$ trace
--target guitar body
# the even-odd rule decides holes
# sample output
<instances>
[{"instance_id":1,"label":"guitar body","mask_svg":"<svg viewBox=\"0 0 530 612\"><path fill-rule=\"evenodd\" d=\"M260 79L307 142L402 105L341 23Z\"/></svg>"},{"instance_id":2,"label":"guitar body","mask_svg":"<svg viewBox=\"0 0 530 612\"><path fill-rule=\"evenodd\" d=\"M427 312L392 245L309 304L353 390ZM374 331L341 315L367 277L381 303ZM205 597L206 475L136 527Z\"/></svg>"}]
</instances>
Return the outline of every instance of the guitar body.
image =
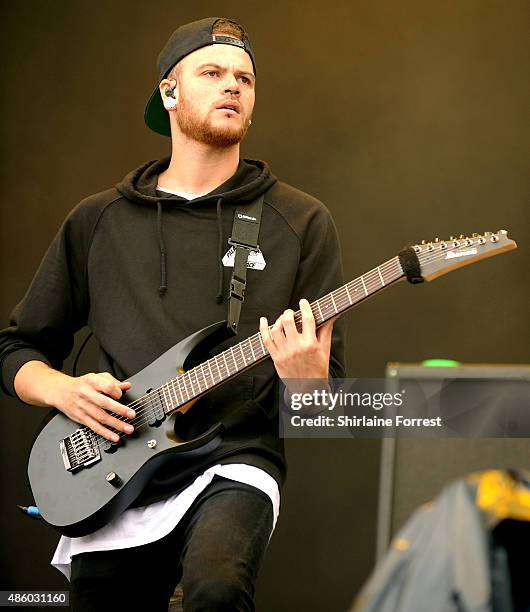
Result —
<instances>
[{"instance_id":1,"label":"guitar body","mask_svg":"<svg viewBox=\"0 0 530 612\"><path fill-rule=\"evenodd\" d=\"M61 533L71 537L78 537L91 533L116 517L134 501L157 469L177 453L189 456L208 454L221 443L221 425L216 425L199 437L189 442L180 441L175 430L175 414L167 416L151 425L135 428L133 434L124 436L117 445L106 441L101 445L98 460L78 470L70 471L66 468L59 445L60 441L73 434L80 425L72 421L57 409L36 436L28 461L28 476L35 501L43 518ZM174 377L198 356L225 336L226 322L222 321L205 328L185 338L128 380L132 384L131 389L121 398L120 403L130 404ZM109 481L108 475L113 473L117 476Z\"/></svg>"}]
</instances>

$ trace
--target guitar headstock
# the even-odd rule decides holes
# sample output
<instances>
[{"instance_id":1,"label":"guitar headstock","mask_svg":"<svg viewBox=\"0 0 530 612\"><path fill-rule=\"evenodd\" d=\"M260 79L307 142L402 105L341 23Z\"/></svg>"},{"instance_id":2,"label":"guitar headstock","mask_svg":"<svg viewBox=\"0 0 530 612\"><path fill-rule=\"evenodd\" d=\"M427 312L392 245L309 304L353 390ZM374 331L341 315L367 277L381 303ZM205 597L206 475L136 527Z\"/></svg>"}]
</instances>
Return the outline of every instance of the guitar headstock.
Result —
<instances>
[{"instance_id":1,"label":"guitar headstock","mask_svg":"<svg viewBox=\"0 0 530 612\"><path fill-rule=\"evenodd\" d=\"M482 259L496 255L517 248L516 242L508 238L506 229L495 232L486 232L466 237L462 235L457 238L451 237L447 240L437 240L430 242L423 242L412 247L418 258L423 279L427 281L431 281L448 272Z\"/></svg>"}]
</instances>

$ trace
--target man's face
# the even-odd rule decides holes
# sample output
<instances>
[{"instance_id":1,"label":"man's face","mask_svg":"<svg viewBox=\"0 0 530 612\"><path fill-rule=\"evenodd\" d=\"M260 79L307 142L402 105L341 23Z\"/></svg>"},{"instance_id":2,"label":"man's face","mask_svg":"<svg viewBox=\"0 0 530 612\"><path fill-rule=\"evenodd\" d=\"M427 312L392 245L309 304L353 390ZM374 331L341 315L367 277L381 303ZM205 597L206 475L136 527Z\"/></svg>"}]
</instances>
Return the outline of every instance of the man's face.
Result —
<instances>
[{"instance_id":1,"label":"man's face","mask_svg":"<svg viewBox=\"0 0 530 612\"><path fill-rule=\"evenodd\" d=\"M255 81L251 59L245 51L235 46L223 44L214 44L200 49L183 58L180 63L180 74L175 91L177 106L174 112L180 130L186 135L202 143L222 147L231 146L240 142L246 134L254 106L255 98Z\"/></svg>"}]
</instances>

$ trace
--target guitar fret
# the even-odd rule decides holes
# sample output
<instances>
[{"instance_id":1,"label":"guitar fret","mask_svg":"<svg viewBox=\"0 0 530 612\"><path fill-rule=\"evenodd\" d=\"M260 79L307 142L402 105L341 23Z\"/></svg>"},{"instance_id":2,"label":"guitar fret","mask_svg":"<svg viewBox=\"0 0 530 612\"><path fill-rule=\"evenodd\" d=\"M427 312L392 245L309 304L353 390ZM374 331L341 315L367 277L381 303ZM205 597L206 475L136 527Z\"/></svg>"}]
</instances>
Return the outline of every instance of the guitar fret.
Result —
<instances>
[{"instance_id":1,"label":"guitar fret","mask_svg":"<svg viewBox=\"0 0 530 612\"><path fill-rule=\"evenodd\" d=\"M385 283L379 267L377 267L377 271L379 275L382 285L383 286L385 286Z\"/></svg>"},{"instance_id":2,"label":"guitar fret","mask_svg":"<svg viewBox=\"0 0 530 612\"><path fill-rule=\"evenodd\" d=\"M189 400L190 398L190 394L188 390L188 381L190 378L188 372L185 373L181 380L184 382L184 391L186 391L186 399Z\"/></svg>"},{"instance_id":3,"label":"guitar fret","mask_svg":"<svg viewBox=\"0 0 530 612\"><path fill-rule=\"evenodd\" d=\"M340 294L340 290L336 290L331 294L336 313L338 314L340 311L341 298Z\"/></svg>"},{"instance_id":4,"label":"guitar fret","mask_svg":"<svg viewBox=\"0 0 530 612\"><path fill-rule=\"evenodd\" d=\"M225 366L226 371L227 375L228 375L230 371L229 370L225 356L224 352L223 351L222 355Z\"/></svg>"},{"instance_id":5,"label":"guitar fret","mask_svg":"<svg viewBox=\"0 0 530 612\"><path fill-rule=\"evenodd\" d=\"M267 354L265 353L267 352L263 344L261 333L259 333L258 336L259 341L261 346L261 348L263 352L263 354Z\"/></svg>"},{"instance_id":6,"label":"guitar fret","mask_svg":"<svg viewBox=\"0 0 530 612\"><path fill-rule=\"evenodd\" d=\"M244 350L246 351L247 357L247 363L251 363L250 364L254 363L255 359L252 349L250 339L246 338L248 339L245 341Z\"/></svg>"},{"instance_id":7,"label":"guitar fret","mask_svg":"<svg viewBox=\"0 0 530 612\"><path fill-rule=\"evenodd\" d=\"M170 389L169 382L165 384L168 400L167 400L171 410L172 407L173 409L173 398L172 398Z\"/></svg>"},{"instance_id":8,"label":"guitar fret","mask_svg":"<svg viewBox=\"0 0 530 612\"><path fill-rule=\"evenodd\" d=\"M248 365L247 364L244 353L242 346L242 343L241 343L237 346L239 346L241 354L242 354L243 362L244 366Z\"/></svg>"},{"instance_id":9,"label":"guitar fret","mask_svg":"<svg viewBox=\"0 0 530 612\"><path fill-rule=\"evenodd\" d=\"M256 356L255 356L252 344L252 340L253 339L249 338L249 344L252 355L253 360L256 361Z\"/></svg>"},{"instance_id":10,"label":"guitar fret","mask_svg":"<svg viewBox=\"0 0 530 612\"><path fill-rule=\"evenodd\" d=\"M209 388L208 380L207 379L204 369L204 365L202 362L199 367L200 367L200 369L203 381L205 386L205 390Z\"/></svg>"},{"instance_id":11,"label":"guitar fret","mask_svg":"<svg viewBox=\"0 0 530 612\"><path fill-rule=\"evenodd\" d=\"M209 360L206 362L208 365L208 366L210 377L212 381L212 385L216 384L215 383L215 379L213 375L210 363L211 360Z\"/></svg>"},{"instance_id":12,"label":"guitar fret","mask_svg":"<svg viewBox=\"0 0 530 612\"><path fill-rule=\"evenodd\" d=\"M219 373L219 381L223 380L223 377L220 370L217 356L215 356L214 359L217 369Z\"/></svg>"},{"instance_id":13,"label":"guitar fret","mask_svg":"<svg viewBox=\"0 0 530 612\"><path fill-rule=\"evenodd\" d=\"M189 371L190 381L192 385L192 392L195 396L196 392L197 394L196 387L197 384L200 393L200 385L197 376L196 368L194 368ZM195 376L195 383L193 380L193 376Z\"/></svg>"},{"instance_id":14,"label":"guitar fret","mask_svg":"<svg viewBox=\"0 0 530 612\"><path fill-rule=\"evenodd\" d=\"M167 407L170 411L173 407L173 396L171 393L171 382L170 380L166 383L168 398L169 396L169 401L167 406L162 406L162 409L165 413Z\"/></svg>"},{"instance_id":15,"label":"guitar fret","mask_svg":"<svg viewBox=\"0 0 530 612\"><path fill-rule=\"evenodd\" d=\"M333 295L333 293L330 293L330 295L333 305L335 312L338 313L338 311Z\"/></svg>"},{"instance_id":16,"label":"guitar fret","mask_svg":"<svg viewBox=\"0 0 530 612\"><path fill-rule=\"evenodd\" d=\"M168 386L165 384L161 386L162 393L163 395L164 403L169 406L170 404L170 403L166 397L166 391L165 387Z\"/></svg>"},{"instance_id":17,"label":"guitar fret","mask_svg":"<svg viewBox=\"0 0 530 612\"><path fill-rule=\"evenodd\" d=\"M368 295L368 293L364 280L363 276L361 275L360 279L362 283L364 290L365 294Z\"/></svg>"},{"instance_id":18,"label":"guitar fret","mask_svg":"<svg viewBox=\"0 0 530 612\"><path fill-rule=\"evenodd\" d=\"M200 382L198 377L197 368L193 368L193 371L195 375L195 377L197 384L199 392L200 394L201 390L202 392Z\"/></svg>"},{"instance_id":19,"label":"guitar fret","mask_svg":"<svg viewBox=\"0 0 530 612\"><path fill-rule=\"evenodd\" d=\"M170 391L170 395L172 404L171 408L174 408L177 404L178 402L175 389L174 382L172 379L170 382L169 380L168 386Z\"/></svg>"},{"instance_id":20,"label":"guitar fret","mask_svg":"<svg viewBox=\"0 0 530 612\"><path fill-rule=\"evenodd\" d=\"M191 376L191 371L190 371L186 373L185 386L186 391L187 399L190 400L193 398L194 394L194 389L193 382Z\"/></svg>"},{"instance_id":21,"label":"guitar fret","mask_svg":"<svg viewBox=\"0 0 530 612\"><path fill-rule=\"evenodd\" d=\"M175 398L175 405L176 407L179 403L179 396L178 394L179 390L178 379L173 379L172 382L173 393Z\"/></svg>"},{"instance_id":22,"label":"guitar fret","mask_svg":"<svg viewBox=\"0 0 530 612\"><path fill-rule=\"evenodd\" d=\"M324 319L321 308L320 304L320 300L317 300L316 303L320 316L320 320L323 321ZM316 321L317 323L319 322L317 321Z\"/></svg>"},{"instance_id":23,"label":"guitar fret","mask_svg":"<svg viewBox=\"0 0 530 612\"><path fill-rule=\"evenodd\" d=\"M181 388L181 384L180 383L181 379L177 377L176 381L177 391L179 395L180 393L180 400L179 400L181 405L185 403Z\"/></svg>"},{"instance_id":24,"label":"guitar fret","mask_svg":"<svg viewBox=\"0 0 530 612\"><path fill-rule=\"evenodd\" d=\"M386 270L382 273L385 286L386 286L387 283L392 281L393 268L389 270Z\"/></svg>"},{"instance_id":25,"label":"guitar fret","mask_svg":"<svg viewBox=\"0 0 530 612\"><path fill-rule=\"evenodd\" d=\"M194 396L195 392L192 379L191 370L186 374L188 374L186 380L186 388L190 399Z\"/></svg>"},{"instance_id":26,"label":"guitar fret","mask_svg":"<svg viewBox=\"0 0 530 612\"><path fill-rule=\"evenodd\" d=\"M166 390L165 394L167 395L167 399L165 402L166 406L170 408L171 410L172 404L172 399L169 382L167 383L165 383ZM163 406L164 411L165 410L165 406Z\"/></svg>"},{"instance_id":27,"label":"guitar fret","mask_svg":"<svg viewBox=\"0 0 530 612\"><path fill-rule=\"evenodd\" d=\"M348 306L347 302L351 301L350 300L348 291L346 285L344 285L341 292L342 293L344 294L344 298L341 296L339 301L342 303L344 299L344 305L340 305L343 311Z\"/></svg>"},{"instance_id":28,"label":"guitar fret","mask_svg":"<svg viewBox=\"0 0 530 612\"><path fill-rule=\"evenodd\" d=\"M230 347L229 350L231 356L234 363L236 373L239 370L238 365L233 351L233 347Z\"/></svg>"},{"instance_id":29,"label":"guitar fret","mask_svg":"<svg viewBox=\"0 0 530 612\"><path fill-rule=\"evenodd\" d=\"M252 339L250 336L247 340L247 345L248 349L250 352L250 354L248 358L249 359L249 363L253 363L256 361L256 357L252 346Z\"/></svg>"}]
</instances>

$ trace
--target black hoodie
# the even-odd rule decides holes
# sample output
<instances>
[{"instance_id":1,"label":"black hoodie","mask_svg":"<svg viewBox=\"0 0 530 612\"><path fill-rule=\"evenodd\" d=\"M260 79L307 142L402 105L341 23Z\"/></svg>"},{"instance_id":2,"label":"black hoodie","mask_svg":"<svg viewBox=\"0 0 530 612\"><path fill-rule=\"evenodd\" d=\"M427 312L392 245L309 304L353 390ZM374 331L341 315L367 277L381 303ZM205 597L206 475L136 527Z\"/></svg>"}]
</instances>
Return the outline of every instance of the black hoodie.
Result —
<instances>
[{"instance_id":1,"label":"black hoodie","mask_svg":"<svg viewBox=\"0 0 530 612\"><path fill-rule=\"evenodd\" d=\"M168 167L169 157L150 161L128 174L116 187L84 199L70 212L45 255L27 293L11 314L10 326L0 332L1 387L7 393L15 397L13 382L18 369L29 360L40 360L59 370L72 349L74 332L87 325L99 342L99 371L108 371L121 380L132 376L181 339L214 322L227 318L227 294L232 268L225 268L220 261L228 250L235 209L265 194L259 243L266 264L263 270L248 268L246 293L237 335L217 346L216 353L257 332L260 316L266 316L271 325L286 308L299 309L298 301L303 297L311 301L343 284L340 251L336 230L327 208L316 199L276 179L263 161L241 160L235 174L212 192L191 201L156 189L159 174ZM243 462L267 470L282 486L286 471L283 441L278 435L277 378L270 358L222 385L197 402L182 418L182 428L192 437L229 414L238 416L219 447L205 458L173 461L159 470L133 506L143 505L168 497L183 488L207 466L217 463ZM330 370L332 377L344 377L344 320L340 320L334 326Z\"/></svg>"}]
</instances>

